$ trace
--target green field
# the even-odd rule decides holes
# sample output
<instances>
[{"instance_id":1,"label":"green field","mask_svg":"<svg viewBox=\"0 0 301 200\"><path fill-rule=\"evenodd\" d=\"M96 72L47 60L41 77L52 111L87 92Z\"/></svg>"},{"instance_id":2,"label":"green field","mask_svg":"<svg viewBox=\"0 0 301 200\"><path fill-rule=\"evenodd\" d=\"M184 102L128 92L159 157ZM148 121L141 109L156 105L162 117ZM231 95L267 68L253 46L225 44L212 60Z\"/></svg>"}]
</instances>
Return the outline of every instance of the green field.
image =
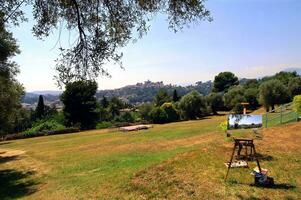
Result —
<instances>
[{"instance_id":1,"label":"green field","mask_svg":"<svg viewBox=\"0 0 301 200\"><path fill-rule=\"evenodd\" d=\"M219 128L219 123L225 120L226 116L216 116L200 120L157 125L148 130L128 133L120 132L116 129L96 130L70 134L50 136L4 142L0 143L0 199L107 199L264 199L298 199L301 195L301 134L301 123L296 123L263 130L264 139L256 141L258 151L262 156L262 167L269 169L269 174L275 178L276 188L260 188L251 185L253 178L250 174L251 169L234 169L230 171L228 183L224 181L226 170L224 163L229 159L232 147L232 143ZM235 132L234 135L253 135L248 131ZM250 163L252 169L256 163Z\"/></svg>"}]
</instances>

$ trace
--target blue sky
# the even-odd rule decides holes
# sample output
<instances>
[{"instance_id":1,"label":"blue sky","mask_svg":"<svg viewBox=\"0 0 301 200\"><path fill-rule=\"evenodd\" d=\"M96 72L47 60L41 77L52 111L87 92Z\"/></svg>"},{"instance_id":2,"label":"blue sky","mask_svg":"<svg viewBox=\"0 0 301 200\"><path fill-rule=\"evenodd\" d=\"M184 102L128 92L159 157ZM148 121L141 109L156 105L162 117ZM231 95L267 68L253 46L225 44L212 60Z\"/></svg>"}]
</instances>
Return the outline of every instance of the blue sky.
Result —
<instances>
[{"instance_id":1,"label":"blue sky","mask_svg":"<svg viewBox=\"0 0 301 200\"><path fill-rule=\"evenodd\" d=\"M273 74L283 69L294 67L301 68L301 1L297 0L208 0L206 4L214 19L212 22L202 22L184 29L180 32L175 33L168 29L168 25L165 16L157 16L151 23L151 28L148 34L136 43L131 43L122 50L124 54L123 61L125 69L121 69L116 65L109 63L104 66L111 73L112 78L102 77L98 79L99 89L115 88L147 80L160 81L167 83L186 85L198 81L212 80L216 74L222 71L232 71L239 77L253 78ZM57 88L53 79L55 62L58 52L58 46L54 47L58 38L58 32L54 32L51 36L43 41L36 39L31 32L31 27L34 22L30 19L29 22L23 24L19 27L15 27L11 29L18 41L22 52L14 59L19 63L21 71L18 80L23 83L27 91L46 90L56 90ZM64 32L61 38L63 45L67 44L69 32ZM30 17L30 9L27 10Z\"/></svg>"}]
</instances>

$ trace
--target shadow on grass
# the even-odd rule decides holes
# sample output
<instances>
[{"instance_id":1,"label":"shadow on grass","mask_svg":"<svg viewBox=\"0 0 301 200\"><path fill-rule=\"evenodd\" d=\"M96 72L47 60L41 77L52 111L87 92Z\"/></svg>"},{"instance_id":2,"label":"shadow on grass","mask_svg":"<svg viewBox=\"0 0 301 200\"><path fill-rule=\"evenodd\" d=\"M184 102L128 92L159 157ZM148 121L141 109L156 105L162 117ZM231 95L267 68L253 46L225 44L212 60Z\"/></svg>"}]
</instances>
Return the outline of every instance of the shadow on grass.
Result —
<instances>
[{"instance_id":1,"label":"shadow on grass","mask_svg":"<svg viewBox=\"0 0 301 200\"><path fill-rule=\"evenodd\" d=\"M240 195L239 193L237 196L236 194L237 198L237 199L242 200L262 200L262 198L258 198L254 196L248 196L248 197Z\"/></svg>"},{"instance_id":2,"label":"shadow on grass","mask_svg":"<svg viewBox=\"0 0 301 200\"><path fill-rule=\"evenodd\" d=\"M0 145L10 144L12 142L0 142Z\"/></svg>"},{"instance_id":3,"label":"shadow on grass","mask_svg":"<svg viewBox=\"0 0 301 200\"><path fill-rule=\"evenodd\" d=\"M259 188L270 189L279 189L286 190L295 189L296 187L296 186L291 184L285 183L275 183L275 184L270 186L266 186L256 185L252 183L252 184L243 183L239 183L235 180L229 180L229 183L235 185L247 185L253 187Z\"/></svg>"},{"instance_id":4,"label":"shadow on grass","mask_svg":"<svg viewBox=\"0 0 301 200\"><path fill-rule=\"evenodd\" d=\"M257 158L261 161L270 161L274 160L274 157L266 154L256 153Z\"/></svg>"},{"instance_id":5,"label":"shadow on grass","mask_svg":"<svg viewBox=\"0 0 301 200\"><path fill-rule=\"evenodd\" d=\"M295 189L296 187L297 186L285 183L279 183L277 184L277 183L271 186L260 186L252 184L251 185L251 186L256 187L262 188L275 189L281 189L286 190Z\"/></svg>"},{"instance_id":6,"label":"shadow on grass","mask_svg":"<svg viewBox=\"0 0 301 200\"><path fill-rule=\"evenodd\" d=\"M9 199L20 198L33 193L36 191L35 185L37 185L38 184L29 178L35 173L31 171L25 172L14 170L7 169L5 170L0 170L0 199L5 200L5 199Z\"/></svg>"},{"instance_id":7,"label":"shadow on grass","mask_svg":"<svg viewBox=\"0 0 301 200\"><path fill-rule=\"evenodd\" d=\"M0 164L5 163L11 161L18 160L19 158L20 157L16 155L14 156L9 156L1 157L0 155Z\"/></svg>"}]
</instances>

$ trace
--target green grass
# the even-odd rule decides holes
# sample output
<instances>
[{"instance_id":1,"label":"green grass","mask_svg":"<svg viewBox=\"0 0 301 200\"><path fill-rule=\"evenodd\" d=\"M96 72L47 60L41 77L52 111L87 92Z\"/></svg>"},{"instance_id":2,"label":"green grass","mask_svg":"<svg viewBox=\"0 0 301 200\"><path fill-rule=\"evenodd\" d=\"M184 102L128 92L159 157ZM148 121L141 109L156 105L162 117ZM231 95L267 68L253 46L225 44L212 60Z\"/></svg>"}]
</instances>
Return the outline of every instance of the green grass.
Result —
<instances>
[{"instance_id":1,"label":"green grass","mask_svg":"<svg viewBox=\"0 0 301 200\"><path fill-rule=\"evenodd\" d=\"M267 123L267 127L271 127L283 124L292 122L296 122L298 117L296 113L292 111L286 111L281 114L280 112L270 113L268 115L268 121L266 120L266 116L264 113L263 118L263 125L265 128Z\"/></svg>"},{"instance_id":2,"label":"green grass","mask_svg":"<svg viewBox=\"0 0 301 200\"><path fill-rule=\"evenodd\" d=\"M226 138L224 133L220 130L219 125L227 116L218 116L207 119L158 125L148 130L126 133L113 129L96 130L70 134L49 136L11 141L0 143L0 199L15 199L19 198L30 199L180 199L233 199L251 197L261 198L268 193L273 199L294 198L301 195L299 187L301 178L296 175L300 174L301 147L296 149L288 154L275 148L275 152L267 152L268 148L260 147L261 151L275 158L271 161L263 161L263 166L272 170L272 174L282 183L289 184L293 187L286 190L282 189L266 189L251 187L252 178L249 174L250 169L238 170L231 171L229 182L225 183L224 178L226 170L224 162L228 160L231 151L232 141ZM233 134L239 136L250 136L250 130L235 131ZM12 150L19 150L14 155ZM285 165L286 160L291 164ZM281 170L286 166L286 171ZM20 151L26 152L21 155Z\"/></svg>"}]
</instances>

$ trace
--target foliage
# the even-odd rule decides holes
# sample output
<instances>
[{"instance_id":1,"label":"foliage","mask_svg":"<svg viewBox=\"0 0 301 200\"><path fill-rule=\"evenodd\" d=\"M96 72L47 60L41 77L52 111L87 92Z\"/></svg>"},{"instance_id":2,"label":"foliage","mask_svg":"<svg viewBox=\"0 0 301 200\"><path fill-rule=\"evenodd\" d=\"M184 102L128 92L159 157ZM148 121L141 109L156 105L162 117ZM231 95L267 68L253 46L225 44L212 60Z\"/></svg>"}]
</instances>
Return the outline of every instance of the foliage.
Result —
<instances>
[{"instance_id":1,"label":"foliage","mask_svg":"<svg viewBox=\"0 0 301 200\"><path fill-rule=\"evenodd\" d=\"M101 101L101 105L103 108L107 108L109 106L109 102L105 96L104 95Z\"/></svg>"},{"instance_id":2,"label":"foliage","mask_svg":"<svg viewBox=\"0 0 301 200\"><path fill-rule=\"evenodd\" d=\"M172 97L173 102L175 102L179 101L180 97L179 97L176 89L174 89L173 94L173 99Z\"/></svg>"},{"instance_id":3,"label":"foliage","mask_svg":"<svg viewBox=\"0 0 301 200\"><path fill-rule=\"evenodd\" d=\"M281 81L272 79L262 83L259 89L260 101L268 111L270 107L274 110L275 105L279 105L285 103L286 103L289 101L289 97L288 90L284 84Z\"/></svg>"},{"instance_id":4,"label":"foliage","mask_svg":"<svg viewBox=\"0 0 301 200\"><path fill-rule=\"evenodd\" d=\"M149 103L145 103L141 105L140 105L138 109L140 114L141 118L148 121L151 121L151 117L150 115L152 108L153 110L153 105Z\"/></svg>"},{"instance_id":5,"label":"foliage","mask_svg":"<svg viewBox=\"0 0 301 200\"><path fill-rule=\"evenodd\" d=\"M124 104L118 97L115 97L111 98L109 103L108 110L109 114L111 114L112 118L113 119L119 115L120 115L120 109L124 108Z\"/></svg>"},{"instance_id":6,"label":"foliage","mask_svg":"<svg viewBox=\"0 0 301 200\"><path fill-rule=\"evenodd\" d=\"M226 131L227 131L228 127L228 122L226 121L222 122L221 122L219 126L221 129L221 130Z\"/></svg>"},{"instance_id":7,"label":"foliage","mask_svg":"<svg viewBox=\"0 0 301 200\"><path fill-rule=\"evenodd\" d=\"M295 111L300 115L301 115L301 95L298 95L294 97L293 102L293 106Z\"/></svg>"},{"instance_id":8,"label":"foliage","mask_svg":"<svg viewBox=\"0 0 301 200\"><path fill-rule=\"evenodd\" d=\"M150 117L153 123L157 123L159 124L166 123L168 120L168 116L164 109L163 109L160 107L155 107L151 110Z\"/></svg>"},{"instance_id":9,"label":"foliage","mask_svg":"<svg viewBox=\"0 0 301 200\"><path fill-rule=\"evenodd\" d=\"M166 122L174 122L179 120L179 115L173 104L169 102L165 102L167 103L164 103L161 107L165 112L167 116Z\"/></svg>"},{"instance_id":10,"label":"foliage","mask_svg":"<svg viewBox=\"0 0 301 200\"><path fill-rule=\"evenodd\" d=\"M296 95L300 95L301 93L301 77L297 77L290 79L290 80L288 84L288 89L292 98Z\"/></svg>"},{"instance_id":11,"label":"foliage","mask_svg":"<svg viewBox=\"0 0 301 200\"><path fill-rule=\"evenodd\" d=\"M10 60L12 57L19 53L19 50L16 41L13 37L11 33L6 30L5 24L2 23L3 19L2 15L8 10L4 9L1 9L0 14L0 47L1 45L0 52L0 113L0 135L11 133L16 127L17 123L18 114L21 108L21 99L24 94L24 88L15 78L19 71L16 63ZM15 17L17 18L17 16L12 16Z\"/></svg>"},{"instance_id":12,"label":"foliage","mask_svg":"<svg viewBox=\"0 0 301 200\"><path fill-rule=\"evenodd\" d=\"M259 92L258 88L254 88L256 87L252 88L245 89L244 94L244 98L245 96L246 102L248 102L249 103L248 108L254 110L258 108L259 107L258 96L259 96L258 93Z\"/></svg>"},{"instance_id":13,"label":"foliage","mask_svg":"<svg viewBox=\"0 0 301 200\"><path fill-rule=\"evenodd\" d=\"M102 122L98 122L96 126L96 129L103 129L111 127L113 124L111 122L103 121Z\"/></svg>"},{"instance_id":14,"label":"foliage","mask_svg":"<svg viewBox=\"0 0 301 200\"><path fill-rule=\"evenodd\" d=\"M182 118L185 119L196 119L205 116L207 113L206 101L204 97L196 91L193 91L188 94L182 97L178 105L179 110Z\"/></svg>"},{"instance_id":15,"label":"foliage","mask_svg":"<svg viewBox=\"0 0 301 200\"><path fill-rule=\"evenodd\" d=\"M42 119L45 115L45 109L44 100L42 95L39 96L39 97L37 106L35 112L37 120L38 119Z\"/></svg>"},{"instance_id":16,"label":"foliage","mask_svg":"<svg viewBox=\"0 0 301 200\"><path fill-rule=\"evenodd\" d=\"M24 132L25 135L33 135L38 134L43 132L54 131L62 130L66 128L65 126L56 122L52 120L48 120L50 121L46 121L36 122L33 126L33 127L29 129Z\"/></svg>"},{"instance_id":17,"label":"foliage","mask_svg":"<svg viewBox=\"0 0 301 200\"><path fill-rule=\"evenodd\" d=\"M163 90L159 90L159 91L156 95L154 99L154 102L155 106L160 106L164 104L166 102L170 102L172 100L170 96L168 95L167 91L162 89Z\"/></svg>"},{"instance_id":18,"label":"foliage","mask_svg":"<svg viewBox=\"0 0 301 200\"><path fill-rule=\"evenodd\" d=\"M99 119L99 114L97 111L97 101L95 97L96 89L97 91L97 86L96 82L92 81L75 81L77 82L68 83L65 90L61 96L61 100L64 105L63 111L65 118L67 126L75 126L79 125L81 129L90 129L95 128L96 124Z\"/></svg>"},{"instance_id":19,"label":"foliage","mask_svg":"<svg viewBox=\"0 0 301 200\"><path fill-rule=\"evenodd\" d=\"M26 130L32 126L33 118L32 120L33 111L24 109L25 108L21 108L17 110L16 111L15 116L14 127L13 132L18 133Z\"/></svg>"},{"instance_id":20,"label":"foliage","mask_svg":"<svg viewBox=\"0 0 301 200\"><path fill-rule=\"evenodd\" d=\"M217 114L217 111L223 109L224 107L223 94L221 93L215 93L213 92L209 94L206 98L207 103L210 105L211 110L213 114Z\"/></svg>"},{"instance_id":21,"label":"foliage","mask_svg":"<svg viewBox=\"0 0 301 200\"><path fill-rule=\"evenodd\" d=\"M230 88L226 94L224 96L225 105L235 113L242 113L243 109L243 107L241 104L242 102L246 102L246 99L244 95L245 95L243 87L239 85L240 86L235 86Z\"/></svg>"},{"instance_id":22,"label":"foliage","mask_svg":"<svg viewBox=\"0 0 301 200\"><path fill-rule=\"evenodd\" d=\"M213 83L211 81L203 82L198 82L194 85L185 86L178 86L169 84L165 84L162 82L156 82L146 81L143 83L138 83L134 85L129 85L121 88L108 90L99 90L97 93L97 98L102 99L104 95L108 99L115 96L125 100L131 104L137 105L139 104L152 102L157 93L161 90L165 90L168 94L172 94L176 89L178 97L184 96L193 90L197 90L200 94L206 95L211 92Z\"/></svg>"},{"instance_id":23,"label":"foliage","mask_svg":"<svg viewBox=\"0 0 301 200\"><path fill-rule=\"evenodd\" d=\"M214 81L214 91L217 92L227 92L227 91L231 86L238 85L239 83L238 78L231 72L222 72L215 76Z\"/></svg>"},{"instance_id":24,"label":"foliage","mask_svg":"<svg viewBox=\"0 0 301 200\"><path fill-rule=\"evenodd\" d=\"M207 20L211 21L210 13L205 7L204 0L184 1L165 0L147 1L124 1L120 0L110 1L106 0L102 1L98 0L79 1L79 0L62 1L42 0L44 1L5 0L1 2L1 13L5 18L5 22L11 22L15 24L24 19L22 10L29 6L33 9L33 17L36 22L33 28L34 35L39 39L43 39L59 27L77 33L78 37L75 41L74 45L68 49L60 48L61 52L57 62L56 70L58 71L57 77L59 84L82 80L93 79L99 75L109 75L103 67L104 62L108 60L114 61L121 64L121 59L122 55L118 50L119 47L123 47L130 41L135 41L147 33L149 26L149 22L155 14L166 14L169 24L169 28L175 31L182 29L186 24L199 22L203 20ZM15 8L13 12L9 9Z\"/></svg>"},{"instance_id":25,"label":"foliage","mask_svg":"<svg viewBox=\"0 0 301 200\"><path fill-rule=\"evenodd\" d=\"M287 86L290 80L296 77L298 77L297 73L295 71L293 72L289 72L281 71L277 73L273 76L265 77L260 81L264 82L270 80L278 80L283 84L286 86Z\"/></svg>"},{"instance_id":26,"label":"foliage","mask_svg":"<svg viewBox=\"0 0 301 200\"><path fill-rule=\"evenodd\" d=\"M133 123L135 119L134 118L132 114L130 113L132 112L124 112L120 114L121 115L117 117L114 119L118 122L124 122Z\"/></svg>"}]
</instances>

